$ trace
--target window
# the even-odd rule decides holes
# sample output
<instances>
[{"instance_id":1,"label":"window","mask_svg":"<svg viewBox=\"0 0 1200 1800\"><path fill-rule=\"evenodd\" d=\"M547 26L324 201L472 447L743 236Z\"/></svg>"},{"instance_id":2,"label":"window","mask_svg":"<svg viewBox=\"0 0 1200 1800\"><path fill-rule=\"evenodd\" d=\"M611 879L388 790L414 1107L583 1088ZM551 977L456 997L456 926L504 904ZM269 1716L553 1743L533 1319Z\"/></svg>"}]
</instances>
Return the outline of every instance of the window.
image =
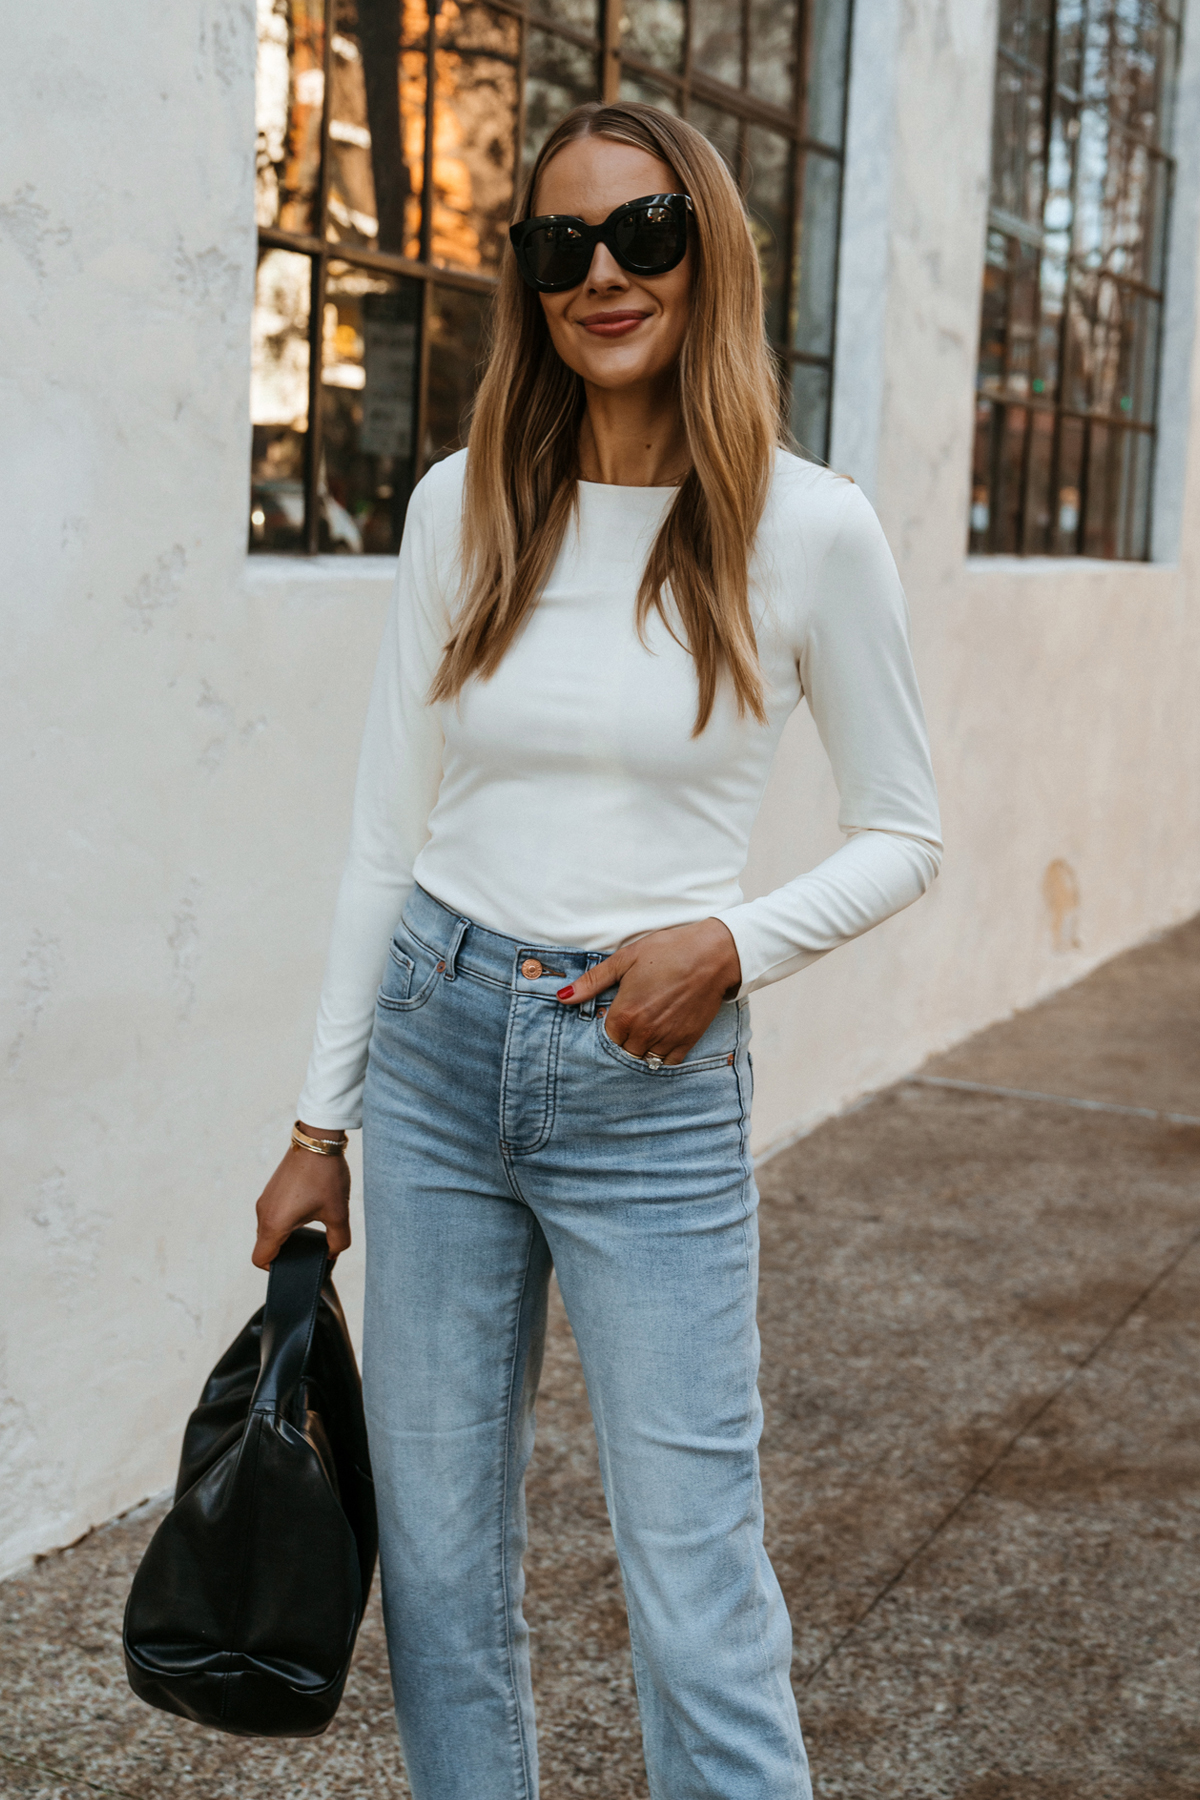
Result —
<instances>
[{"instance_id":1,"label":"window","mask_svg":"<svg viewBox=\"0 0 1200 1800\"><path fill-rule=\"evenodd\" d=\"M646 100L687 116L721 151L746 196L763 269L768 327L790 393L794 433L816 455L827 451L850 0L625 0L421 0L258 0L257 205L259 256L253 335L251 550L390 554L397 549L408 496L425 468L461 445L518 173L562 114L583 100L620 97Z\"/></svg>"},{"instance_id":2,"label":"window","mask_svg":"<svg viewBox=\"0 0 1200 1800\"><path fill-rule=\"evenodd\" d=\"M1144 559L1149 555L1151 498L1168 215L1173 169L1170 157L1171 107L1179 39L1178 4L1160 0L1001 0L988 238L983 293L969 543L972 552Z\"/></svg>"}]
</instances>

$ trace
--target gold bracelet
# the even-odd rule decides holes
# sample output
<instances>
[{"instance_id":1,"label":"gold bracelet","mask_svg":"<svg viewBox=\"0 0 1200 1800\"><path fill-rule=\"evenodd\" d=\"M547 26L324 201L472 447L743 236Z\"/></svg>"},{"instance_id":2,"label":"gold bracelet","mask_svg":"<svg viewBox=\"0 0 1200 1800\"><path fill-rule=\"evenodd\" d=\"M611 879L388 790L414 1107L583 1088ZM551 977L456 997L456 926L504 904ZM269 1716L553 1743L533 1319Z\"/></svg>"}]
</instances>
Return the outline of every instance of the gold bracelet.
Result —
<instances>
[{"instance_id":1,"label":"gold bracelet","mask_svg":"<svg viewBox=\"0 0 1200 1800\"><path fill-rule=\"evenodd\" d=\"M293 1148L307 1150L323 1156L342 1156L345 1150L345 1139L336 1140L317 1138L303 1132L298 1121L294 1124L291 1139Z\"/></svg>"}]
</instances>

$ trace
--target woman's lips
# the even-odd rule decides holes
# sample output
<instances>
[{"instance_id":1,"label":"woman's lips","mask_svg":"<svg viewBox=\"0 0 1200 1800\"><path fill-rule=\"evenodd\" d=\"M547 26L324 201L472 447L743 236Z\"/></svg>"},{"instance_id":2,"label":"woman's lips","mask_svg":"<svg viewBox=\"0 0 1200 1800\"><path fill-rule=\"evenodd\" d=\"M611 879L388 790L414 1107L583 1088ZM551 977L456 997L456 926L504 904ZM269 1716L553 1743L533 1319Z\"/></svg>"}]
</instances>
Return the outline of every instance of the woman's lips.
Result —
<instances>
[{"instance_id":1,"label":"woman's lips","mask_svg":"<svg viewBox=\"0 0 1200 1800\"><path fill-rule=\"evenodd\" d=\"M607 338L615 338L624 336L633 330L650 315L641 312L602 312L586 316L578 321L582 326L595 335Z\"/></svg>"}]
</instances>

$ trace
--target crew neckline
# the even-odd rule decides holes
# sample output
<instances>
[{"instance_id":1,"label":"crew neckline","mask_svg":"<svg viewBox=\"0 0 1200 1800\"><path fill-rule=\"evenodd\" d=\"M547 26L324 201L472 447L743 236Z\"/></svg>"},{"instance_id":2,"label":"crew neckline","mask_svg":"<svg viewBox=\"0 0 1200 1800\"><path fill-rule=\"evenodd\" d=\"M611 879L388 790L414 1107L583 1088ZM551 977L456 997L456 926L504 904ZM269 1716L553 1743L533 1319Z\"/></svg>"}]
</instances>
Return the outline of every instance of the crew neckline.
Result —
<instances>
[{"instance_id":1,"label":"crew neckline","mask_svg":"<svg viewBox=\"0 0 1200 1800\"><path fill-rule=\"evenodd\" d=\"M667 484L662 486L646 484L614 484L602 482L592 482L577 477L577 485L581 488L603 492L625 494L646 494L663 495L677 492L682 484Z\"/></svg>"}]
</instances>

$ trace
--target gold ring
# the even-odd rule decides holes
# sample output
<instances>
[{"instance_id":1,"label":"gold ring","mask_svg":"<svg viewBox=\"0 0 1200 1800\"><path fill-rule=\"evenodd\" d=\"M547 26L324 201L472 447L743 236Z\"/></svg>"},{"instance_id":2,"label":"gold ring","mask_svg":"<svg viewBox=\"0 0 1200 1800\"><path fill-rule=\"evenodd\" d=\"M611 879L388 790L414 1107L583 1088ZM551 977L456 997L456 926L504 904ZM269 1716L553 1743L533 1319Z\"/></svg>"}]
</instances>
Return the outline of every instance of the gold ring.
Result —
<instances>
[{"instance_id":1,"label":"gold ring","mask_svg":"<svg viewBox=\"0 0 1200 1800\"><path fill-rule=\"evenodd\" d=\"M663 1066L663 1059L655 1053L647 1052L643 1059L647 1067L652 1071L656 1071Z\"/></svg>"}]
</instances>

